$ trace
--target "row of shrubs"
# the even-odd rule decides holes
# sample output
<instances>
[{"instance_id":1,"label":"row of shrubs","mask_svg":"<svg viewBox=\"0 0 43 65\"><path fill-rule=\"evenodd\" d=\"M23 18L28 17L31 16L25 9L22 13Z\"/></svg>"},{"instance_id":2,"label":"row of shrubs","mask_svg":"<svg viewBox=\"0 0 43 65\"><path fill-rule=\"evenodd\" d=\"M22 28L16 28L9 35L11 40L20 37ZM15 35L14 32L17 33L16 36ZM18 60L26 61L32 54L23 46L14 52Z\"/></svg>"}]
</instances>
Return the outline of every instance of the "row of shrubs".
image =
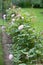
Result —
<instances>
[{"instance_id":1,"label":"row of shrubs","mask_svg":"<svg viewBox=\"0 0 43 65\"><path fill-rule=\"evenodd\" d=\"M22 7L33 7L31 6L36 7L43 7L43 0L12 0L13 4L15 4Z\"/></svg>"},{"instance_id":2,"label":"row of shrubs","mask_svg":"<svg viewBox=\"0 0 43 65\"><path fill-rule=\"evenodd\" d=\"M2 14L4 12L5 14L5 10L11 6L12 6L12 4L22 7L43 7L43 0L7 0L3 1L5 0L1 1L3 0L0 1L1 5L0 3L0 9L2 10Z\"/></svg>"},{"instance_id":3,"label":"row of shrubs","mask_svg":"<svg viewBox=\"0 0 43 65\"><path fill-rule=\"evenodd\" d=\"M0 13L2 10L2 0L0 0Z\"/></svg>"},{"instance_id":4,"label":"row of shrubs","mask_svg":"<svg viewBox=\"0 0 43 65\"><path fill-rule=\"evenodd\" d=\"M21 7L31 7L31 2L30 4L29 0L15 0L17 1L12 0L12 3Z\"/></svg>"},{"instance_id":5,"label":"row of shrubs","mask_svg":"<svg viewBox=\"0 0 43 65\"><path fill-rule=\"evenodd\" d=\"M31 19L35 16L31 16L31 13L29 16L29 13L24 15L20 14L21 8L16 8L14 5L13 7L6 10L6 15L3 15L4 21L7 17L8 25L6 27L6 33L11 36L12 40L12 45L10 51L9 49L11 57L11 58L8 59L12 61L13 61L14 65L27 65L31 64L40 63L43 61L43 47L41 37L41 36L37 34L39 33L34 31L36 30L31 26L30 21L31 23Z\"/></svg>"}]
</instances>

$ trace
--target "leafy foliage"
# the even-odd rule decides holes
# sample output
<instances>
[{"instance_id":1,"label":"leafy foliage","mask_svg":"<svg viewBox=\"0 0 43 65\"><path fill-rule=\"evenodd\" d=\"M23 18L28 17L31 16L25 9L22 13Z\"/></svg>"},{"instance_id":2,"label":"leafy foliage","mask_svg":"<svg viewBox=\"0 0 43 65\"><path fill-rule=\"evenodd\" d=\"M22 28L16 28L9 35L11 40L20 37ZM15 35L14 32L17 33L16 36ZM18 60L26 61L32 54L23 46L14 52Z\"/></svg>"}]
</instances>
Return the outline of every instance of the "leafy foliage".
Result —
<instances>
[{"instance_id":1,"label":"leafy foliage","mask_svg":"<svg viewBox=\"0 0 43 65\"><path fill-rule=\"evenodd\" d=\"M2 0L0 0L0 13L2 10Z\"/></svg>"},{"instance_id":2,"label":"leafy foliage","mask_svg":"<svg viewBox=\"0 0 43 65\"><path fill-rule=\"evenodd\" d=\"M13 4L15 4L22 7L31 7L31 5L35 5L33 6L37 5L35 6L40 5L38 6L43 7L43 1L41 0L12 0Z\"/></svg>"},{"instance_id":3,"label":"leafy foliage","mask_svg":"<svg viewBox=\"0 0 43 65\"><path fill-rule=\"evenodd\" d=\"M11 0L2 0L4 1L0 0L2 1L2 13L6 13L6 9L10 7L11 5Z\"/></svg>"},{"instance_id":4,"label":"leafy foliage","mask_svg":"<svg viewBox=\"0 0 43 65\"><path fill-rule=\"evenodd\" d=\"M12 3L22 7L31 7L31 5L30 0L12 0Z\"/></svg>"},{"instance_id":5,"label":"leafy foliage","mask_svg":"<svg viewBox=\"0 0 43 65\"><path fill-rule=\"evenodd\" d=\"M29 22L31 22L31 20L30 19L31 17L28 18L28 17L25 17L25 16L24 17L20 15L20 13L18 14L18 12L16 12L16 10L18 11L18 9L14 8L15 10L13 10L14 11L13 14L17 14L15 16L13 16L13 21L12 21L12 17L11 16L12 14L11 13L12 13L12 9L10 9L10 11L7 13L7 16L9 14L9 16L8 17L10 17L8 20L8 21L10 20L11 22L9 23L9 25L6 27L6 31L8 35L10 35L12 39L12 48L11 48L11 52L14 55L13 61L15 65L28 65L28 64L32 64L34 60L37 60L40 59L41 57L43 57L43 47L42 47L41 39L40 37L31 26ZM13 23L12 23L13 22Z\"/></svg>"}]
</instances>

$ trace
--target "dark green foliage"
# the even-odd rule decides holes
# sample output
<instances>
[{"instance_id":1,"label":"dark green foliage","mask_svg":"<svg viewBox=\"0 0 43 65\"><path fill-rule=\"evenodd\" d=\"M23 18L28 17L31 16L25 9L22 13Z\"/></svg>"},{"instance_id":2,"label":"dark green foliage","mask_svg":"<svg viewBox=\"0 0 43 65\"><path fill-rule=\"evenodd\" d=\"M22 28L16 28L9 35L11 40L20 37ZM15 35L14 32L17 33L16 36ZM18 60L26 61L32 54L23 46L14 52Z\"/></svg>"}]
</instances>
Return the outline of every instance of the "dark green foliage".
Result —
<instances>
[{"instance_id":1,"label":"dark green foliage","mask_svg":"<svg viewBox=\"0 0 43 65\"><path fill-rule=\"evenodd\" d=\"M0 13L2 10L2 0L0 0Z\"/></svg>"},{"instance_id":2,"label":"dark green foliage","mask_svg":"<svg viewBox=\"0 0 43 65\"><path fill-rule=\"evenodd\" d=\"M43 7L43 0L12 0L12 3L22 7L31 7L32 5L36 7Z\"/></svg>"},{"instance_id":3,"label":"dark green foliage","mask_svg":"<svg viewBox=\"0 0 43 65\"><path fill-rule=\"evenodd\" d=\"M6 13L6 9L10 7L11 5L11 0L3 0L2 3L2 13Z\"/></svg>"},{"instance_id":4,"label":"dark green foliage","mask_svg":"<svg viewBox=\"0 0 43 65\"><path fill-rule=\"evenodd\" d=\"M31 7L31 5L30 0L12 0L13 4L15 4L22 7Z\"/></svg>"},{"instance_id":5,"label":"dark green foliage","mask_svg":"<svg viewBox=\"0 0 43 65\"><path fill-rule=\"evenodd\" d=\"M31 0L31 4L34 6L38 7L42 7L42 0Z\"/></svg>"}]
</instances>

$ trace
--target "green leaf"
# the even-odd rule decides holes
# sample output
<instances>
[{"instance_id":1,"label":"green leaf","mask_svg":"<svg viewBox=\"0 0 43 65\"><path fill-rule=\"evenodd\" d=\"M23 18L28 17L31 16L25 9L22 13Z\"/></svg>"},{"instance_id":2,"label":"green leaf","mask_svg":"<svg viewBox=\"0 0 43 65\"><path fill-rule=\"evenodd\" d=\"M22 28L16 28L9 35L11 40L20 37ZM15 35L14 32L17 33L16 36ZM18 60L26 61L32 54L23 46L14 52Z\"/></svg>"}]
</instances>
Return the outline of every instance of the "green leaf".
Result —
<instances>
[{"instance_id":1,"label":"green leaf","mask_svg":"<svg viewBox=\"0 0 43 65\"><path fill-rule=\"evenodd\" d=\"M22 64L18 64L21 65L27 65L24 63L20 63Z\"/></svg>"}]
</instances>

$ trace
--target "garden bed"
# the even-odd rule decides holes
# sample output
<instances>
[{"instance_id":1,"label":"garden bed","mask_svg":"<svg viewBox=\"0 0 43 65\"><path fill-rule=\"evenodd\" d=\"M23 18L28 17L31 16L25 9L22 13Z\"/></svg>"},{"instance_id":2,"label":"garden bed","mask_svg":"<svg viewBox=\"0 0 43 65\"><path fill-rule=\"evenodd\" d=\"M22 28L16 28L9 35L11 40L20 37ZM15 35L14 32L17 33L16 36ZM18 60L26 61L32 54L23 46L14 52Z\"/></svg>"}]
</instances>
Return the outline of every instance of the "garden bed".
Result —
<instances>
[{"instance_id":1,"label":"garden bed","mask_svg":"<svg viewBox=\"0 0 43 65\"><path fill-rule=\"evenodd\" d=\"M14 43L18 42L17 38L20 40L21 39L22 40L22 37L19 36L23 36L24 39L27 40L27 38L25 39L25 35L24 34L25 34L25 32L26 32L26 37L28 35L27 33L29 32L26 31L25 28L27 28L28 31L28 28L30 25L28 26L29 22L27 22L27 19L26 22L24 21L24 23L22 23L22 24L24 24L22 25L23 30L21 29L21 32L19 31L21 26L20 25L21 25L21 22L20 21L22 21L22 19L21 18L23 18L23 20L24 20L24 18L20 16L20 20L18 20L18 22L16 21L16 22L14 22L15 23L13 27L13 22L11 28L10 26L8 26L8 24L9 22L7 22L7 26L8 26L7 28L7 33L9 35L10 32L12 39L13 39L13 36L16 38L13 40L14 42L13 42L14 45L13 45L13 50L12 51L14 52L14 48L16 50L16 48L15 48L16 47ZM34 24L34 26L36 27L36 26L39 26L40 27L38 24L39 24L39 20L37 20L37 22L34 23L34 22L32 24ZM22 51L21 49L21 53L25 54L25 52ZM25 28L23 28L23 25L25 24L26 27ZM40 61L39 62L35 62L35 65L36 63L40 64ZM15 57L13 61L15 62L15 61L18 61L18 60L15 60ZM23 13L24 12L24 10L20 12ZM33 30L30 29L31 32L33 32ZM17 34L15 36L13 35L15 33ZM39 30L36 28L36 30L41 31L41 30ZM12 28L14 31L12 32ZM40 23L41 23L41 20L40 20ZM15 36L17 35L17 38ZM40 51L39 51L39 54L40 54ZM22 32L24 33L23 35ZM29 9L30 11L31 9ZM24 30L25 32L23 32ZM22 34L20 35L20 33ZM24 15L24 14L21 14ZM40 17L37 17L40 18ZM38 24L37 24L38 21ZM6 23L5 26L6 26ZM27 24L26 23L27 22ZM26 48L28 48L26 47ZM19 54L17 53L17 54ZM15 56L15 54L14 55ZM24 61L24 62L26 62ZM39 16L39 15L38 15ZM14 20L14 19L13 19ZM37 25L36 24L37 24ZM27 26L26 26L27 25ZM41 25L42 26L42 25ZM20 26L20 27L19 27ZM18 29L19 29L19 30ZM30 33L31 34L31 33ZM19 37L20 37L20 38ZM14 40L15 40L15 41ZM17 40L17 41L16 40ZM24 40L23 40L24 41ZM19 44L19 43L18 43ZM15 46L15 47L14 46ZM20 47L20 46L19 46ZM38 53L38 52L37 52ZM22 60L21 60L22 61ZM17 63L18 63L18 62Z\"/></svg>"}]
</instances>

